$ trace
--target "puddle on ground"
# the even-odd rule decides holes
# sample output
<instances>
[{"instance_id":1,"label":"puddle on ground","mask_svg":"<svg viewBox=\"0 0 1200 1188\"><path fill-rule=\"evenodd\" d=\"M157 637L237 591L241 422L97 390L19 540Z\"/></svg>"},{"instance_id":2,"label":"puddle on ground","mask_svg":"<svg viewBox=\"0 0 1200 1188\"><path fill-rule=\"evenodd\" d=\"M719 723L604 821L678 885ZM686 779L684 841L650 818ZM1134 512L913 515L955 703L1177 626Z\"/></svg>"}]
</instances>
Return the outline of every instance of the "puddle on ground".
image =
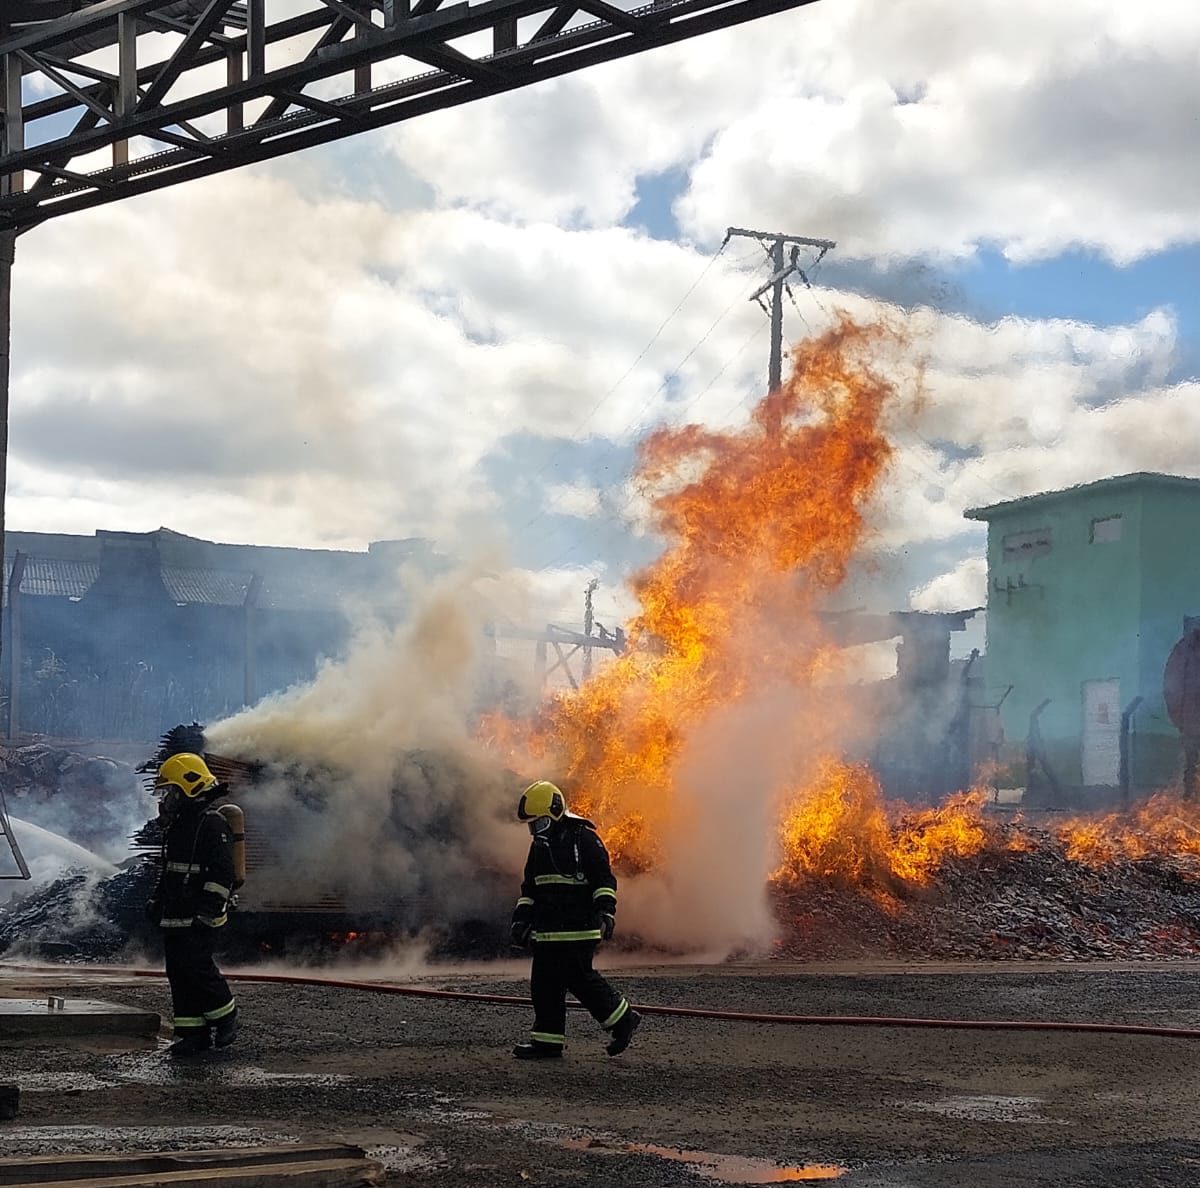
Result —
<instances>
[{"instance_id":1,"label":"puddle on ground","mask_svg":"<svg viewBox=\"0 0 1200 1188\"><path fill-rule=\"evenodd\" d=\"M245 1088L282 1084L309 1087L329 1087L353 1082L355 1078L347 1074L291 1072L273 1072L255 1066L239 1064L232 1053L214 1052L187 1061L177 1061L169 1056L165 1045L156 1052L143 1055L124 1055L108 1061L107 1074L116 1082L150 1085L165 1085L188 1081L218 1080L223 1084Z\"/></svg>"},{"instance_id":2,"label":"puddle on ground","mask_svg":"<svg viewBox=\"0 0 1200 1188\"><path fill-rule=\"evenodd\" d=\"M908 1109L928 1113L935 1113L945 1117L964 1120L1036 1124L1065 1124L1060 1120L1050 1119L1041 1115L1040 1110L1044 1103L1042 1098L998 1095L953 1095L930 1102L909 1101L902 1103Z\"/></svg>"},{"instance_id":3,"label":"puddle on ground","mask_svg":"<svg viewBox=\"0 0 1200 1188\"><path fill-rule=\"evenodd\" d=\"M685 1164L699 1176L718 1183L738 1185L772 1184L790 1182L808 1182L837 1179L845 1173L845 1169L836 1165L781 1166L766 1160L743 1156L678 1149L649 1143L622 1143L612 1144L593 1138L567 1139L564 1145L570 1149L602 1154L625 1154L646 1155Z\"/></svg>"},{"instance_id":4,"label":"puddle on ground","mask_svg":"<svg viewBox=\"0 0 1200 1188\"><path fill-rule=\"evenodd\" d=\"M453 1097L436 1092L428 1099L425 1094L417 1093L406 1094L406 1099L418 1105L424 1115L433 1121L448 1124L474 1122L491 1122L492 1117L487 1111L465 1108L456 1108L457 1102Z\"/></svg>"},{"instance_id":5,"label":"puddle on ground","mask_svg":"<svg viewBox=\"0 0 1200 1188\"><path fill-rule=\"evenodd\" d=\"M229 1084L242 1087L279 1084L302 1085L312 1087L329 1087L353 1082L357 1079L348 1074L274 1072L251 1066L235 1066L221 1070L221 1079Z\"/></svg>"}]
</instances>

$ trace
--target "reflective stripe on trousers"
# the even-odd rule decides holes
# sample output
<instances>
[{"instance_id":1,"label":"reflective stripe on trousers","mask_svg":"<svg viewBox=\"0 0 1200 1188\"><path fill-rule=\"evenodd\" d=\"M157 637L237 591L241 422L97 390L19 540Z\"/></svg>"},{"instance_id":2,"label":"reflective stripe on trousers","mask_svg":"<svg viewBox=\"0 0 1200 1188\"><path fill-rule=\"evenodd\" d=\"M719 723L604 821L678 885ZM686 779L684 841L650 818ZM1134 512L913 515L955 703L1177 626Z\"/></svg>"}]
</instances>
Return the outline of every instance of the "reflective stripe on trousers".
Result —
<instances>
[{"instance_id":1,"label":"reflective stripe on trousers","mask_svg":"<svg viewBox=\"0 0 1200 1188\"><path fill-rule=\"evenodd\" d=\"M204 1012L204 1020L210 1023L216 1022L232 1013L236 1008L236 1002L231 998L229 1002L222 1006L213 1010Z\"/></svg>"}]
</instances>

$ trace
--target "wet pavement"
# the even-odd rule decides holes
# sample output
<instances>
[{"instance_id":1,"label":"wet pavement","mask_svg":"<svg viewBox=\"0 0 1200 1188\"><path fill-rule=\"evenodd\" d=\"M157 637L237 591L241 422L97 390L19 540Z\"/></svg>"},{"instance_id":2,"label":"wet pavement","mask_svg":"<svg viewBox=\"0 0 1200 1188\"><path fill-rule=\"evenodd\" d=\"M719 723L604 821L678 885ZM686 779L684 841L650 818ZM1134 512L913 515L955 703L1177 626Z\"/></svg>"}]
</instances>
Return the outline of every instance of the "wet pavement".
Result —
<instances>
[{"instance_id":1,"label":"wet pavement","mask_svg":"<svg viewBox=\"0 0 1200 1188\"><path fill-rule=\"evenodd\" d=\"M245 1029L236 1047L189 1062L171 1062L165 1043L108 1038L0 1044L0 1079L21 1086L21 1116L0 1126L0 1143L9 1154L341 1140L360 1144L389 1169L388 1184L601 1186L783 1183L827 1180L852 1188L988 1188L1053 1185L1193 1187L1200 1179L1200 1041L1117 1035L789 1027L650 1017L625 1056L607 1059L591 1020L572 1013L566 1060L531 1066L508 1055L530 1022L524 1008L384 997L359 991L245 984L238 987ZM1190 1027L1200 1022L1200 982L1195 968L1058 968L1019 970L813 972L802 969L623 969L614 975L637 1001L761 1012L1116 1021ZM75 970L71 993L163 1011L166 988L149 981L87 985ZM423 984L505 993L523 991L512 976L448 971ZM54 980L0 967L0 994L55 993Z\"/></svg>"}]
</instances>

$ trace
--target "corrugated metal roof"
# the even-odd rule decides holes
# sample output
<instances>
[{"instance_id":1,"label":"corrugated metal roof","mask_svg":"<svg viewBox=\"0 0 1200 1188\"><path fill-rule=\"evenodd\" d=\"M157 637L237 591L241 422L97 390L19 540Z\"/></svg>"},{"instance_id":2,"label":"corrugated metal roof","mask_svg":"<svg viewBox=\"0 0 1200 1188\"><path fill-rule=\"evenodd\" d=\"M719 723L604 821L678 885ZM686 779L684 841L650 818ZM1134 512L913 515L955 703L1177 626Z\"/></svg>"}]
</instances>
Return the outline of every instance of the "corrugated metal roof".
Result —
<instances>
[{"instance_id":1,"label":"corrugated metal roof","mask_svg":"<svg viewBox=\"0 0 1200 1188\"><path fill-rule=\"evenodd\" d=\"M218 605L223 606L243 606L251 579L250 574L210 569L163 566L160 571L163 584L172 600L181 604Z\"/></svg>"},{"instance_id":2,"label":"corrugated metal roof","mask_svg":"<svg viewBox=\"0 0 1200 1188\"><path fill-rule=\"evenodd\" d=\"M30 595L81 598L98 578L100 557L117 545L142 544L158 553L160 579L169 599L182 605L242 607L254 573L263 580L254 605L260 610L331 614L344 613L348 603L359 601L400 612L408 601L395 576L402 561L424 567L432 573L449 564L422 541L374 541L367 552L218 544L161 529L150 533L113 533L100 530L92 537L45 533L9 532L6 542L8 572L18 551L26 557L27 567L21 590Z\"/></svg>"},{"instance_id":3,"label":"corrugated metal roof","mask_svg":"<svg viewBox=\"0 0 1200 1188\"><path fill-rule=\"evenodd\" d=\"M99 573L99 562L77 561L52 558L28 557L19 589L21 593L34 595L81 598L96 580Z\"/></svg>"}]
</instances>

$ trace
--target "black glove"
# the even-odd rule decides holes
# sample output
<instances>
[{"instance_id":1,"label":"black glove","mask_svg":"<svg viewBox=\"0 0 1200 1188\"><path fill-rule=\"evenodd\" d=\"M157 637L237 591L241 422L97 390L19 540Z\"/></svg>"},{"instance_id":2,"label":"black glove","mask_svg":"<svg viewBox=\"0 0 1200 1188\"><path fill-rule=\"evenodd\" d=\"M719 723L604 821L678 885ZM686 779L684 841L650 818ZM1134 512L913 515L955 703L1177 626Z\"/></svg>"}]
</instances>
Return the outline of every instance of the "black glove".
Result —
<instances>
[{"instance_id":1,"label":"black glove","mask_svg":"<svg viewBox=\"0 0 1200 1188\"><path fill-rule=\"evenodd\" d=\"M513 945L519 948L524 948L530 943L532 932L532 925L528 922L522 922L514 921L511 926L510 930L510 934Z\"/></svg>"},{"instance_id":2,"label":"black glove","mask_svg":"<svg viewBox=\"0 0 1200 1188\"><path fill-rule=\"evenodd\" d=\"M157 898L153 897L146 901L144 908L145 917L148 922L154 925L158 925L161 918L161 903Z\"/></svg>"},{"instance_id":3,"label":"black glove","mask_svg":"<svg viewBox=\"0 0 1200 1188\"><path fill-rule=\"evenodd\" d=\"M608 941L612 938L615 928L615 918L612 914L600 914L599 921L599 927L601 932L601 936L604 941Z\"/></svg>"}]
</instances>

